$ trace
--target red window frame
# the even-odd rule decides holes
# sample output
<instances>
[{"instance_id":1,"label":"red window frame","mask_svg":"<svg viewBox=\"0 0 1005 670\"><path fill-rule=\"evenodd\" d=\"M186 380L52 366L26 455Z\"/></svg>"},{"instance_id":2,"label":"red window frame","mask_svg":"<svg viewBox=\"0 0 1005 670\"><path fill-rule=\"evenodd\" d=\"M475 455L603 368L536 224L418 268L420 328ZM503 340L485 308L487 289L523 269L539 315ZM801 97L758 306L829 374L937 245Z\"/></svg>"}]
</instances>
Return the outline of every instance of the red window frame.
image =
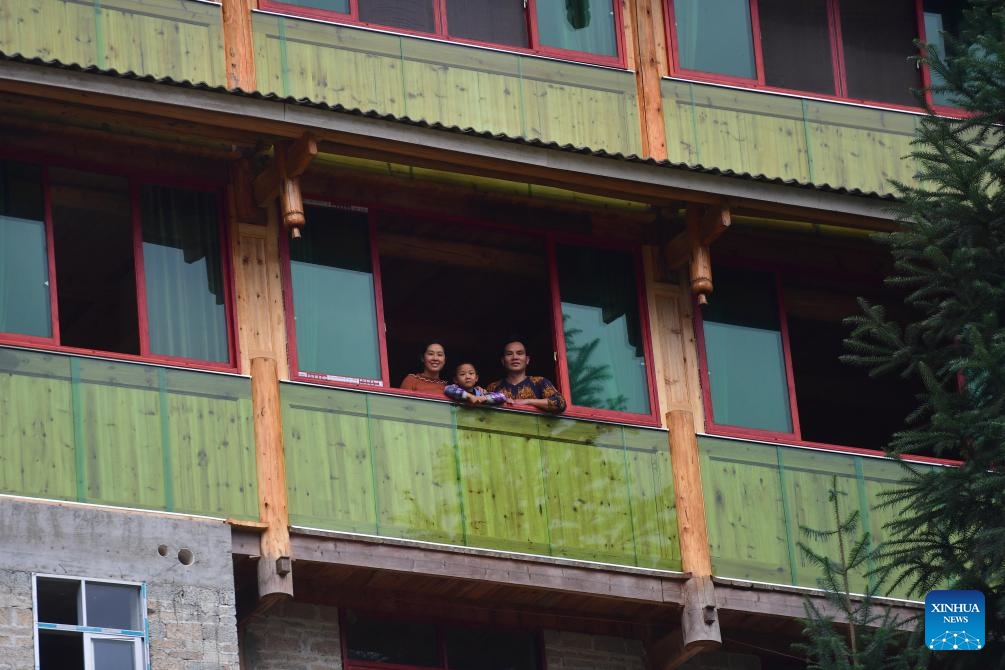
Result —
<instances>
[{"instance_id":1,"label":"red window frame","mask_svg":"<svg viewBox=\"0 0 1005 670\"><path fill-rule=\"evenodd\" d=\"M657 393L654 384L653 354L640 246L619 240L597 240L589 237L549 232L530 231L511 225L474 220L462 217L422 214L406 208L328 200L309 196L304 203L367 211L371 262L373 270L376 322L380 360L381 379L375 380L333 377L325 380L316 372L301 369L299 365L294 317L293 293L289 236L280 232L280 246L285 314L291 379L299 382L417 397L434 398L446 401L445 397L409 391L394 387L390 377L385 328L379 246L376 227L376 213L413 214L428 221L434 215L437 220L481 228L506 231L540 239L544 250L549 278L549 291L547 297L552 311L551 335L554 348L554 382L567 401L567 408L562 416L654 427L660 425ZM572 404L562 316L559 279L555 255L555 244L564 244L630 253L634 264L641 335L644 345L647 396L650 410L647 414L592 408ZM533 358L539 360L547 356L548 352L531 352ZM515 408L511 411L533 412L538 410Z\"/></svg>"},{"instance_id":2,"label":"red window frame","mask_svg":"<svg viewBox=\"0 0 1005 670\"><path fill-rule=\"evenodd\" d=\"M99 164L23 157L18 155L0 154L0 159L14 161L39 166L42 172L43 205L48 273L51 332L50 337L0 332L0 344L30 347L72 354L79 354L119 360L224 372L235 372L237 368L237 340L233 322L233 277L226 210L224 184L207 185L203 182L176 177L166 177L155 173L115 170ZM49 171L51 167L74 169L127 179L129 189L131 232L134 258L133 263L136 292L137 320L140 354L134 354L60 345L60 329L52 209ZM217 195L217 217L220 242L228 354L228 360L224 363L155 354L150 351L149 326L146 291L146 279L142 247L142 230L139 207L139 193L141 185L153 185L184 188Z\"/></svg>"},{"instance_id":3,"label":"red window frame","mask_svg":"<svg viewBox=\"0 0 1005 670\"><path fill-rule=\"evenodd\" d=\"M801 97L854 103L875 107L916 112L922 110L920 106L855 98L848 96L840 18L840 0L826 0L833 76L835 84L835 94L804 91L767 85L765 77L758 7L758 0L749 0L751 23L751 35L756 76L752 79L683 68L680 63L675 16L675 0L666 0L664 13L665 29L668 36L669 57L671 76L703 82L708 82L794 95ZM915 0L916 27L922 43L928 41L925 33L923 0ZM926 89L931 83L929 67L921 67L921 83ZM933 107L937 112L958 116L961 110L943 106ZM925 96L928 104L933 105L931 93L926 91Z\"/></svg>"},{"instance_id":4,"label":"red window frame","mask_svg":"<svg viewBox=\"0 0 1005 670\"><path fill-rule=\"evenodd\" d=\"M745 268L773 276L781 338L789 409L792 426L792 432L782 432L717 423L714 416L702 309L695 298L692 305L693 323L698 351L700 383L706 430L711 435L805 447L836 452L874 456L886 456L882 450L809 441L802 438L799 420L798 400L792 362L788 325L788 313L785 307L785 298L781 275L788 274L785 270L752 263L748 264L730 264L729 267ZM916 462L952 465L958 465L960 461L935 457L915 455L905 455L904 460Z\"/></svg>"},{"instance_id":5,"label":"red window frame","mask_svg":"<svg viewBox=\"0 0 1005 670\"><path fill-rule=\"evenodd\" d=\"M398 614L390 615L363 610L356 610L364 616L385 621L425 623L435 627L439 666L418 666L377 661L367 661L350 659L348 653L348 627L346 619L349 611L356 608L339 608L340 643L344 670L447 670L447 661L445 628L451 626L471 629L502 630L527 633L533 635L537 649L538 663L539 670L547 670L547 659L540 629L504 625L490 626L475 624L459 619L439 619L432 621L418 619Z\"/></svg>"},{"instance_id":6,"label":"red window frame","mask_svg":"<svg viewBox=\"0 0 1005 670\"><path fill-rule=\"evenodd\" d=\"M284 3L279 0L259 0L259 7L263 10L316 19L328 22L360 26L377 30L424 37L433 37L467 45L487 47L498 50L550 57L563 60L621 68L626 66L621 0L612 0L616 49L616 55L612 56L552 47L540 44L536 4L543 0L524 0L527 24L529 47L486 42L450 35L447 20L446 3L465 0L433 0L435 32L430 33L404 28L380 25L361 21L359 17L358 0L348 0L350 12L345 14L332 11L298 6Z\"/></svg>"}]
</instances>

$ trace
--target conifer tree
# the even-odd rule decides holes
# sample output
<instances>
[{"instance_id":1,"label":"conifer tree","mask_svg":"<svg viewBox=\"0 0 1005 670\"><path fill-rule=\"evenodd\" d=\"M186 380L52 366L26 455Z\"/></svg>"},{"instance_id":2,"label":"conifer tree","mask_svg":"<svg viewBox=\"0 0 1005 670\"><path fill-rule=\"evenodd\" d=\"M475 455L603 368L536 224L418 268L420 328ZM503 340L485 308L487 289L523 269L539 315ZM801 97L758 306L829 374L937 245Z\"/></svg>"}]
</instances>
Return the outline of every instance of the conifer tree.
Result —
<instances>
[{"instance_id":1,"label":"conifer tree","mask_svg":"<svg viewBox=\"0 0 1005 670\"><path fill-rule=\"evenodd\" d=\"M888 283L903 290L911 317L902 324L888 318L883 308L862 303L862 314L853 318L846 360L870 368L871 374L898 374L922 383L916 410L907 418L907 427L893 436L888 448L893 455L922 454L964 461L958 468L906 466L906 477L888 501L903 512L887 529L890 537L882 556L887 566L896 566L899 581L920 598L932 588L977 589L986 596L987 647L980 652L947 652L932 654L936 667L1005 669L1005 131L1005 4L1000 0L970 0L958 37L946 35L946 59L929 47L922 59L944 83L932 89L947 96L964 111L960 119L929 115L921 120L911 154L919 169L916 185L897 184L901 201L899 229L882 238L892 252L895 269Z\"/></svg>"},{"instance_id":2,"label":"conifer tree","mask_svg":"<svg viewBox=\"0 0 1005 670\"><path fill-rule=\"evenodd\" d=\"M920 670L926 667L927 651L919 638L908 633L914 622L896 618L890 607L877 603L877 596L882 595L883 580L870 579L864 594L853 596L852 580L870 572L878 553L869 533L860 530L860 515L857 509L845 515L842 505L847 494L839 491L836 476L828 494L834 526L831 530L800 528L806 541L798 543L800 551L820 572L819 585L825 592L829 610L822 607L814 599L806 598L805 643L794 645L795 650L807 655L809 670ZM837 545L836 555L815 550L811 542L830 540ZM835 614L840 614L842 625L837 625Z\"/></svg>"}]
</instances>

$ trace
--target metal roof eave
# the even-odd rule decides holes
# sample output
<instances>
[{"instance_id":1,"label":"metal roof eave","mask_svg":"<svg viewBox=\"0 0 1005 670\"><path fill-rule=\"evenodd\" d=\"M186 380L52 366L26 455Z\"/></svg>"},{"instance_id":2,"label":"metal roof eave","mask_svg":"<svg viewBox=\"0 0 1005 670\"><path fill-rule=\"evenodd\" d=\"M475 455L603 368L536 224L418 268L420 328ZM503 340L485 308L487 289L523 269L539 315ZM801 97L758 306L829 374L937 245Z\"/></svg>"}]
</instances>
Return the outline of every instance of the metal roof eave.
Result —
<instances>
[{"instance_id":1,"label":"metal roof eave","mask_svg":"<svg viewBox=\"0 0 1005 670\"><path fill-rule=\"evenodd\" d=\"M728 201L751 207L779 205L787 207L847 216L895 221L892 199L876 195L683 165L485 133L310 102L170 80L12 57L0 57L0 90L30 94L100 108L129 109L138 113L228 127L237 126L276 137L298 137L305 132L314 132L326 148L349 154L360 152L386 154L388 160L429 164L463 173L487 174L588 192L596 190L621 197L649 201L688 199L698 202Z\"/></svg>"}]
</instances>

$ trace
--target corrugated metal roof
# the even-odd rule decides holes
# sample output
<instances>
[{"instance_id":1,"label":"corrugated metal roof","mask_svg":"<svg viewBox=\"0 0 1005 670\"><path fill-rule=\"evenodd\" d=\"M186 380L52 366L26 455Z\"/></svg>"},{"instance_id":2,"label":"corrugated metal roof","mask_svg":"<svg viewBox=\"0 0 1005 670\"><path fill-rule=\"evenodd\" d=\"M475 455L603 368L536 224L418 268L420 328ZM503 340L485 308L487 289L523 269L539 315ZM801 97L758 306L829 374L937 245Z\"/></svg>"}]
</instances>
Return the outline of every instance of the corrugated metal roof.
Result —
<instances>
[{"instance_id":1,"label":"corrugated metal roof","mask_svg":"<svg viewBox=\"0 0 1005 670\"><path fill-rule=\"evenodd\" d=\"M120 72L114 69L103 69L93 65L85 66L64 63L55 59L46 60L39 57L26 57L18 53L8 54L0 50L0 60L36 65L155 84L275 102L367 118L457 134L563 152L705 174L832 193L892 201L896 199L893 195L827 184L817 184L784 178L672 161L641 157L634 154L627 155L577 146L480 130L373 111L288 96L284 97L273 93L251 92L172 78L138 74L132 71Z\"/></svg>"}]
</instances>

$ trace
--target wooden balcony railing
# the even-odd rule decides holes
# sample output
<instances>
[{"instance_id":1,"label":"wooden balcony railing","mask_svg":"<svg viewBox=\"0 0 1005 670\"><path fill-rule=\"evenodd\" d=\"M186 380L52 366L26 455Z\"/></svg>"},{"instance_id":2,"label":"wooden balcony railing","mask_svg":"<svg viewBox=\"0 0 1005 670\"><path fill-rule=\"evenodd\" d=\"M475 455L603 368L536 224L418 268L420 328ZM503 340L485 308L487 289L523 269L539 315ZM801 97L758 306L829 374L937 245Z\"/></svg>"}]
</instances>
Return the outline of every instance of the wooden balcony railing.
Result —
<instances>
[{"instance_id":1,"label":"wooden balcony railing","mask_svg":"<svg viewBox=\"0 0 1005 670\"><path fill-rule=\"evenodd\" d=\"M0 52L95 67L215 85L224 85L226 72L220 4L197 0L17 0L0 5Z\"/></svg>"},{"instance_id":2,"label":"wooden balcony railing","mask_svg":"<svg viewBox=\"0 0 1005 670\"><path fill-rule=\"evenodd\" d=\"M881 542L886 535L883 526L896 516L898 509L880 504L885 501L881 494L896 487L903 475L903 469L897 462L881 458L700 436L699 448L713 572L716 576L817 588L821 570L805 558L797 544L804 542L823 555L839 558L837 537L824 541L808 539L801 531L802 527L823 531L836 528L829 496L835 477L843 517L857 510L860 516L859 530L870 532L873 542ZM852 589L857 592L865 591L868 581L864 570L852 577Z\"/></svg>"},{"instance_id":3,"label":"wooden balcony railing","mask_svg":"<svg viewBox=\"0 0 1005 670\"><path fill-rule=\"evenodd\" d=\"M254 520L259 517L250 383L243 377L0 347L0 492L24 496Z\"/></svg>"},{"instance_id":4,"label":"wooden balcony railing","mask_svg":"<svg viewBox=\"0 0 1005 670\"><path fill-rule=\"evenodd\" d=\"M298 526L634 566L680 570L681 564L671 467L666 431L495 409L460 407L444 402L285 383L281 385L290 521Z\"/></svg>"}]
</instances>

